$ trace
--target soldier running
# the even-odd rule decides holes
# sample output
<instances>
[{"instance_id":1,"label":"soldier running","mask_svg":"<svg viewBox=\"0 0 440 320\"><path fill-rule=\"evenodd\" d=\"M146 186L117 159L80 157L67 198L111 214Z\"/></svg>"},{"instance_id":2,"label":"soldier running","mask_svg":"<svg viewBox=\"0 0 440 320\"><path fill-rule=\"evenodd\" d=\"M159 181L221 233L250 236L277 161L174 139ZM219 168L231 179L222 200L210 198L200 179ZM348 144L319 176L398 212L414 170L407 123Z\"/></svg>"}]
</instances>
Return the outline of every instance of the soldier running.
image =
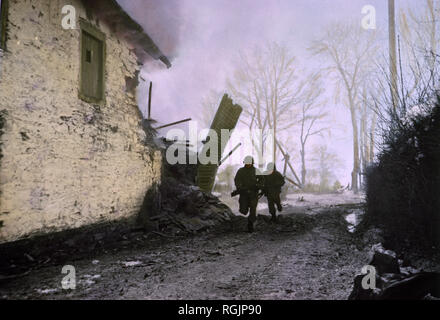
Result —
<instances>
[{"instance_id":1,"label":"soldier running","mask_svg":"<svg viewBox=\"0 0 440 320\"><path fill-rule=\"evenodd\" d=\"M255 227L256 217L256 210L258 201L259 183L259 178L257 174L257 170L254 166L254 160L252 156L247 156L244 160L244 167L240 168L237 172L234 181L238 192L240 196L239 199L239 210L241 214L246 215L249 211L248 222L248 231L253 232Z\"/></svg>"},{"instance_id":2,"label":"soldier running","mask_svg":"<svg viewBox=\"0 0 440 320\"><path fill-rule=\"evenodd\" d=\"M269 163L267 166L267 170L264 176L264 186L263 191L267 199L268 203L269 211L272 217L271 221L275 222L277 219L275 204L279 212L283 211L282 210L281 202L280 198L281 188L285 183L285 180L281 173L277 171L274 163Z\"/></svg>"}]
</instances>

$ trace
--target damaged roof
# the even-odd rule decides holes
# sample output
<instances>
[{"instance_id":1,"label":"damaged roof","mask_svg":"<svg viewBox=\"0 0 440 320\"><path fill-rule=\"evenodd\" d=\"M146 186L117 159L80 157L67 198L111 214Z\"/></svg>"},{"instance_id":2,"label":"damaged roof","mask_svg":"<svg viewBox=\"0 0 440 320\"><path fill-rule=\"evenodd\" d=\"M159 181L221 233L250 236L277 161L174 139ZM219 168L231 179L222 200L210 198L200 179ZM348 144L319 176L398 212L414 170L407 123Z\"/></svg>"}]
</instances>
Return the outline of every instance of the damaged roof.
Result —
<instances>
[{"instance_id":1,"label":"damaged roof","mask_svg":"<svg viewBox=\"0 0 440 320\"><path fill-rule=\"evenodd\" d=\"M145 62L150 57L161 61L169 68L172 66L169 60L161 51L154 42L138 23L129 16L115 0L82 0L82 2L87 9L93 11L94 15L105 22L115 34L123 38L133 46L136 54L141 62Z\"/></svg>"}]
</instances>

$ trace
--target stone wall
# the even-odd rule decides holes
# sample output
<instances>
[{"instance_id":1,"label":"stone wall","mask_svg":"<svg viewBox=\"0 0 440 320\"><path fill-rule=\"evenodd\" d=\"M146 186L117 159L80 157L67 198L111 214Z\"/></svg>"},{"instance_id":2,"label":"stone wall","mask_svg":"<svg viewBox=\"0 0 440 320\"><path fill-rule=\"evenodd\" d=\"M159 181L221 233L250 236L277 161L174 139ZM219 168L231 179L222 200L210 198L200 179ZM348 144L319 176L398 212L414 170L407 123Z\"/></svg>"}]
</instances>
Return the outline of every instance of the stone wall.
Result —
<instances>
[{"instance_id":1,"label":"stone wall","mask_svg":"<svg viewBox=\"0 0 440 320\"><path fill-rule=\"evenodd\" d=\"M80 36L79 21L75 30L64 30L61 25L61 7L66 4L73 4L77 10L77 19L87 17L86 13L79 0L72 1L58 0L10 0L7 50L3 55L0 74L0 109L4 126L1 137L0 182L0 243L13 241L34 235L69 229L91 224L133 217L140 210L145 193L153 183L160 181L161 155L159 151L147 147L142 142L145 136L141 126L141 115L137 106L135 93L126 91L126 79L136 77L139 69L136 57L124 41L115 37L104 24L91 18L91 22L106 34L105 89L106 102L101 105L86 103L78 98L80 67Z\"/></svg>"}]
</instances>

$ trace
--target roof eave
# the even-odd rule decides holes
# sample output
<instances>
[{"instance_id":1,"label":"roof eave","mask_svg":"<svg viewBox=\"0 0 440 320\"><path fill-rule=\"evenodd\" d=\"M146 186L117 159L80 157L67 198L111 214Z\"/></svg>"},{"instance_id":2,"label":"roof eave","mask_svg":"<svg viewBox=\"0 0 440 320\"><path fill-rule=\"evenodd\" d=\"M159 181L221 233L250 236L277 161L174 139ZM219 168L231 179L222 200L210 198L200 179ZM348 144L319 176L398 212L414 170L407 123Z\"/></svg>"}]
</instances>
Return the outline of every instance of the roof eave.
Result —
<instances>
[{"instance_id":1,"label":"roof eave","mask_svg":"<svg viewBox=\"0 0 440 320\"><path fill-rule=\"evenodd\" d=\"M146 54L156 60L160 60L162 62L169 68L172 66L169 60L161 51L148 34L144 31L142 27L127 14L117 2L116 0L82 0L82 2L86 8L92 10L97 17L107 23L114 32L124 38L128 42L134 46L136 55L137 55L142 64L147 60Z\"/></svg>"}]
</instances>

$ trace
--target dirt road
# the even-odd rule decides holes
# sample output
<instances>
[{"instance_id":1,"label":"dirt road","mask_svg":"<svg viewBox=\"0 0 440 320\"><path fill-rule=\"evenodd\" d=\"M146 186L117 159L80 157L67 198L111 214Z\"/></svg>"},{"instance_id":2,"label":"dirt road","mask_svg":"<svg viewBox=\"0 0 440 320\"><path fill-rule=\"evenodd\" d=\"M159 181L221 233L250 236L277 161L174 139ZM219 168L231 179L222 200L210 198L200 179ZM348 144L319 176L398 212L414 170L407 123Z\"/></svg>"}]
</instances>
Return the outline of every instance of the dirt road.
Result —
<instances>
[{"instance_id":1,"label":"dirt road","mask_svg":"<svg viewBox=\"0 0 440 320\"><path fill-rule=\"evenodd\" d=\"M256 233L246 233L246 219L238 217L220 229L206 234L184 238L144 237L144 245L129 246L124 249L115 249L92 256L76 259L74 255L66 264L75 266L76 290L62 290L61 281L65 275L61 273L63 265L58 264L37 269L24 276L0 284L0 297L4 299L346 299L351 291L354 275L360 271L366 258L365 252L356 248L352 234L348 232L344 216L359 205L344 204L339 206L325 206L298 213L293 207L286 207L278 223L270 223L266 216L259 216Z\"/></svg>"}]
</instances>

